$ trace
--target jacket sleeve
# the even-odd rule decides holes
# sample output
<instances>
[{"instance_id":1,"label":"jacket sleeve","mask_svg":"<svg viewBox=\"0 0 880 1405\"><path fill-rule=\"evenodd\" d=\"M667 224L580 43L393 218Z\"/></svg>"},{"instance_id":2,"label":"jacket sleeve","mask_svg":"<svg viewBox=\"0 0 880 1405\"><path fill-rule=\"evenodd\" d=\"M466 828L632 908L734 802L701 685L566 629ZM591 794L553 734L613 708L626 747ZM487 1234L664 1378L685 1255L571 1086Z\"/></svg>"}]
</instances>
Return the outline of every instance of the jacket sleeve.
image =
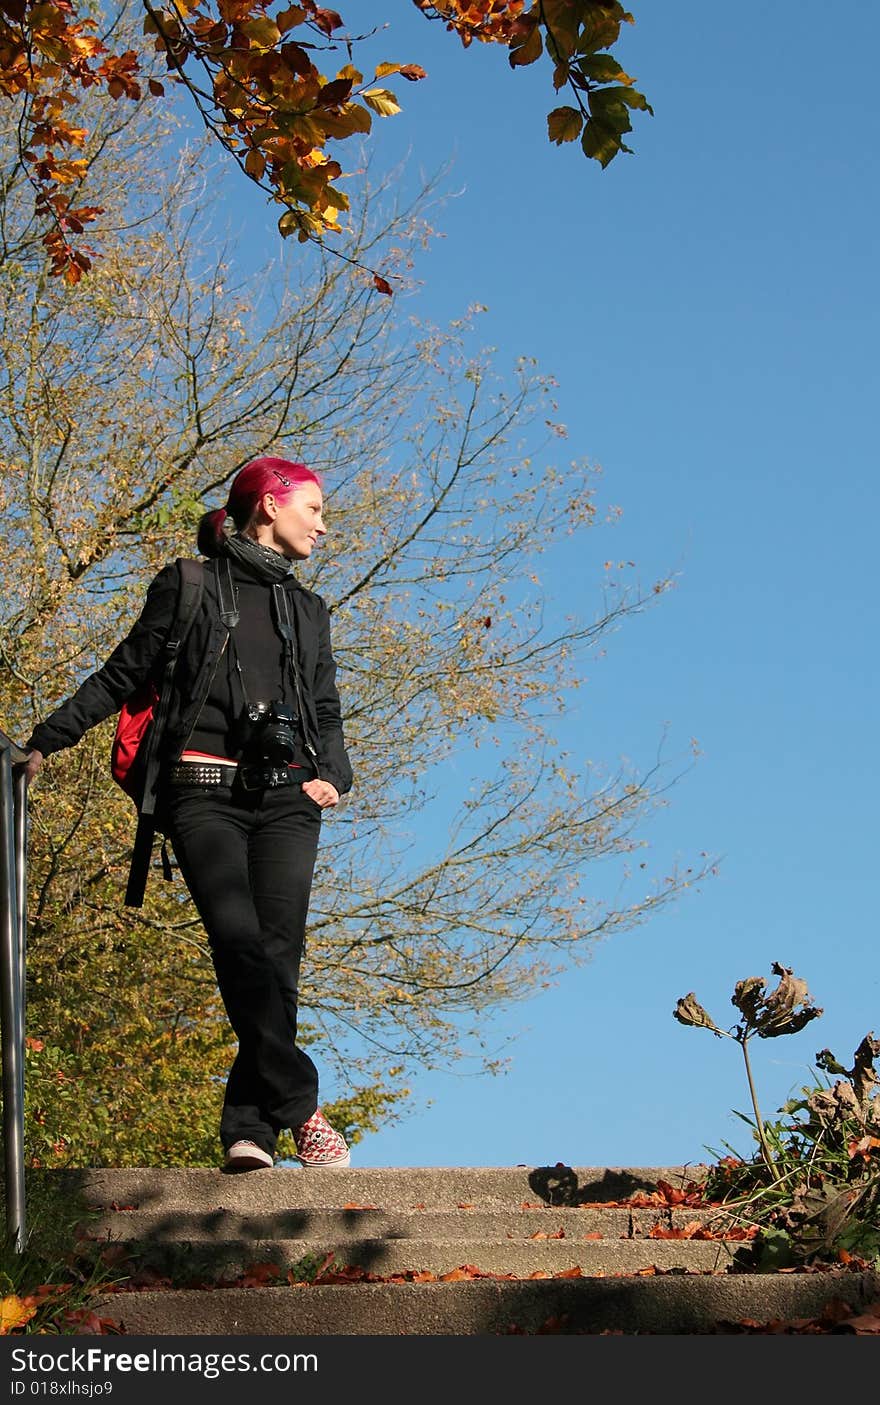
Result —
<instances>
[{"instance_id":1,"label":"jacket sleeve","mask_svg":"<svg viewBox=\"0 0 880 1405\"><path fill-rule=\"evenodd\" d=\"M47 755L76 744L86 731L119 710L126 699L148 676L160 653L174 617L178 585L177 566L172 562L161 570L150 585L142 612L126 637L114 650L103 666L83 682L75 693L34 729L26 745Z\"/></svg>"},{"instance_id":2,"label":"jacket sleeve","mask_svg":"<svg viewBox=\"0 0 880 1405\"><path fill-rule=\"evenodd\" d=\"M322 763L320 768L322 778L330 781L341 795L349 791L353 781L352 770L345 746L340 699L335 683L337 667L332 653L330 635L330 614L322 598L317 597L319 611L318 626L318 658L314 677L313 698L320 736Z\"/></svg>"}]
</instances>

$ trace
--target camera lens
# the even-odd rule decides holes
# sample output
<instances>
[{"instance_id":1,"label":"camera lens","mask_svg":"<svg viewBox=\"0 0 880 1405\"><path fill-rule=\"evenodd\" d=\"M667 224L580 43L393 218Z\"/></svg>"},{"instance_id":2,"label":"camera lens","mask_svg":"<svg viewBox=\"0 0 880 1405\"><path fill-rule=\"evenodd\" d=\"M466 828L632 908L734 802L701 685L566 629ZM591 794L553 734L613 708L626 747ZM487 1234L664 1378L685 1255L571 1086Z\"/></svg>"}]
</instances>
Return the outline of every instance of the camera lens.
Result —
<instances>
[{"instance_id":1,"label":"camera lens","mask_svg":"<svg viewBox=\"0 0 880 1405\"><path fill-rule=\"evenodd\" d=\"M261 745L266 759L275 764L286 764L292 760L296 752L297 741L296 730L297 715L289 708L281 704L271 703L269 711L269 719L262 728Z\"/></svg>"}]
</instances>

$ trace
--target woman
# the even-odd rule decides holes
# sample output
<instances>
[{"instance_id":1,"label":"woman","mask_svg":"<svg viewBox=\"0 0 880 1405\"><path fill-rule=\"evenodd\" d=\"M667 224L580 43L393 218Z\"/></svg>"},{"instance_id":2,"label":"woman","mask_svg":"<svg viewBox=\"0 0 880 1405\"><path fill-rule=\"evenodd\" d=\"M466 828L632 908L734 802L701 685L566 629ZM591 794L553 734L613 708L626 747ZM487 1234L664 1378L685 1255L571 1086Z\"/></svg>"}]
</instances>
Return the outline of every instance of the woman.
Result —
<instances>
[{"instance_id":1,"label":"woman","mask_svg":"<svg viewBox=\"0 0 880 1405\"><path fill-rule=\"evenodd\" d=\"M320 597L296 583L291 562L307 559L324 533L320 479L302 464L267 456L248 463L233 480L226 508L204 514L198 530L198 549L206 559L200 604L175 667L171 704L162 741L161 820L207 933L220 993L239 1045L228 1079L220 1127L226 1170L271 1168L279 1132L291 1128L299 1162L308 1167L348 1166L349 1148L318 1108L318 1073L310 1057L296 1046L298 978L322 813L351 788L352 774L345 747L326 605ZM179 570L172 562L151 583L141 617L101 669L31 734L24 770L30 782L46 755L77 742L86 730L111 715L157 667L174 620Z\"/></svg>"}]
</instances>

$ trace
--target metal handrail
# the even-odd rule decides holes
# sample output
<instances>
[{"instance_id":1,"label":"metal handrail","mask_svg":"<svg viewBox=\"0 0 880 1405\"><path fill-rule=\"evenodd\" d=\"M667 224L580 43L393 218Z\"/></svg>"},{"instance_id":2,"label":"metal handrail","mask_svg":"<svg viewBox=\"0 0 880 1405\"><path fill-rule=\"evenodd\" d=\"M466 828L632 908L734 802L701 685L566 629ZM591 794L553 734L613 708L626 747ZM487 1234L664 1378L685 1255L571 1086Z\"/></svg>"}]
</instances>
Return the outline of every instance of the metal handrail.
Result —
<instances>
[{"instance_id":1,"label":"metal handrail","mask_svg":"<svg viewBox=\"0 0 880 1405\"><path fill-rule=\"evenodd\" d=\"M26 881L27 834L27 786L24 772L14 773L13 766L25 760L28 754L0 730L0 1016L2 1040L3 1129L4 1137L6 1218L7 1237L18 1253L23 1252L27 1240L24 1163L25 982L27 898Z\"/></svg>"}]
</instances>

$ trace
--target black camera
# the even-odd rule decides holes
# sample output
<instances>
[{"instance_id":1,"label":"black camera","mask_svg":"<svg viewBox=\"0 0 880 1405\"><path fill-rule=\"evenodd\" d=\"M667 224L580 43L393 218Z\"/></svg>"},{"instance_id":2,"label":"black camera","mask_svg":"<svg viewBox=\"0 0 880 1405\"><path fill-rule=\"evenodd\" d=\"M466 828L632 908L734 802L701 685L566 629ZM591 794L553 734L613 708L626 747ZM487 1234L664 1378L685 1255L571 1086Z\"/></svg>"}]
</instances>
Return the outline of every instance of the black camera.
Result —
<instances>
[{"instance_id":1,"label":"black camera","mask_svg":"<svg viewBox=\"0 0 880 1405\"><path fill-rule=\"evenodd\" d=\"M271 765L283 765L292 761L296 753L298 717L295 711L278 701L249 703L245 709L243 719L248 732L247 743L248 751Z\"/></svg>"}]
</instances>

